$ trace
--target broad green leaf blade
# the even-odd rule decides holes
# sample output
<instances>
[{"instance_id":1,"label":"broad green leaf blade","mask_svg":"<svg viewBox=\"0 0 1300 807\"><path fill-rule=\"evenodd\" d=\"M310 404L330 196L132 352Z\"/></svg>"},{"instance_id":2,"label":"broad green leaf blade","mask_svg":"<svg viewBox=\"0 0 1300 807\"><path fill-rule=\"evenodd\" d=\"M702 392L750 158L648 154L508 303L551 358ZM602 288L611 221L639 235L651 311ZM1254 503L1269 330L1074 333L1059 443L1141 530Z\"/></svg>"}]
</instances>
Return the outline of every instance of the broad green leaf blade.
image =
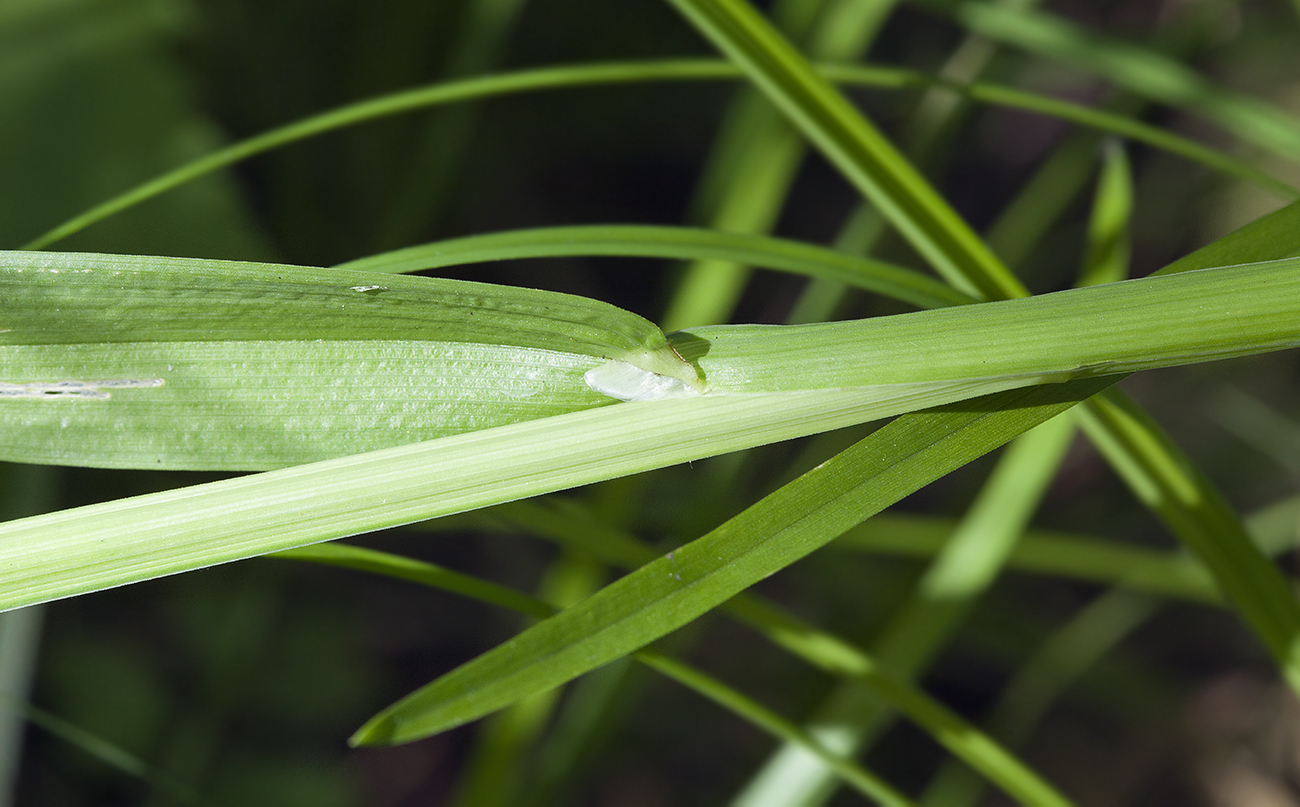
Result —
<instances>
[{"instance_id":1,"label":"broad green leaf blade","mask_svg":"<svg viewBox=\"0 0 1300 807\"><path fill-rule=\"evenodd\" d=\"M671 0L674 6L745 72L783 113L865 195L899 231L950 283L963 292L990 298L1023 296L1025 291L971 229L911 165L840 93L824 80L782 36L744 0Z\"/></svg>"},{"instance_id":2,"label":"broad green leaf blade","mask_svg":"<svg viewBox=\"0 0 1300 807\"><path fill-rule=\"evenodd\" d=\"M565 295L465 282L305 268L173 259L9 253L0 267L0 314L8 330L0 335L0 458L119 467L266 469L597 407L613 402L687 396L720 399L738 395L840 390L879 417L1014 387L1256 353L1300 345L1300 259L1176 274L1028 298L847 322L788 327L718 326L675 333L671 346L651 323L606 304Z\"/></svg>"},{"instance_id":3,"label":"broad green leaf blade","mask_svg":"<svg viewBox=\"0 0 1300 807\"><path fill-rule=\"evenodd\" d=\"M1113 379L1094 379L1000 394L939 411L903 417L761 501L712 532L625 577L559 615L530 628L511 641L450 672L376 716L358 731L353 742L368 744L410 741L470 721L536 692L545 691L630 652L683 625L765 577L797 560L891 503L1108 386Z\"/></svg>"},{"instance_id":4,"label":"broad green leaf blade","mask_svg":"<svg viewBox=\"0 0 1300 807\"><path fill-rule=\"evenodd\" d=\"M586 385L583 374L601 365L599 359L543 350L452 343L381 340L347 341L252 341L0 346L0 422L4 427L0 456L9 461L107 467L212 470L267 470L588 409L615 402Z\"/></svg>"},{"instance_id":5,"label":"broad green leaf blade","mask_svg":"<svg viewBox=\"0 0 1300 807\"><path fill-rule=\"evenodd\" d=\"M695 371L676 356L657 327L634 314L594 300L548 292L468 282L277 265L100 255L4 253L0 255L0 418L5 432L0 451L9 460L128 467L258 470L345 455L600 406L613 401L587 385L584 374L611 359L660 375L695 381Z\"/></svg>"},{"instance_id":6,"label":"broad green leaf blade","mask_svg":"<svg viewBox=\"0 0 1300 807\"><path fill-rule=\"evenodd\" d=\"M65 345L81 343L137 343L238 341L404 339L523 347L645 363L646 369L682 371L658 328L640 317L608 304L573 295L466 281L370 274L285 265L174 258L61 253L0 252L0 314L4 322L0 345Z\"/></svg>"},{"instance_id":7,"label":"broad green leaf blade","mask_svg":"<svg viewBox=\"0 0 1300 807\"><path fill-rule=\"evenodd\" d=\"M376 272L411 272L486 261L557 256L621 256L733 262L835 280L929 309L974 302L972 298L915 271L889 263L787 239L699 229L657 226L595 225L509 231L434 242L343 263L336 268Z\"/></svg>"}]
</instances>

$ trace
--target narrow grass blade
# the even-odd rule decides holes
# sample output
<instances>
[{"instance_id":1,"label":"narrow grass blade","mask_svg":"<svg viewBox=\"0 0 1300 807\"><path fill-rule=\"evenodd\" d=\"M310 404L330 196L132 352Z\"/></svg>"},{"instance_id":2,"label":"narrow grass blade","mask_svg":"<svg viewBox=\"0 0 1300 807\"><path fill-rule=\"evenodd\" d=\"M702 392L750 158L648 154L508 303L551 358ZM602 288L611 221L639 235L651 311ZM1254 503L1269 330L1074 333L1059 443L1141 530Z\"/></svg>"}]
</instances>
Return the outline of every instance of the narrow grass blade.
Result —
<instances>
[{"instance_id":1,"label":"narrow grass blade","mask_svg":"<svg viewBox=\"0 0 1300 807\"><path fill-rule=\"evenodd\" d=\"M376 272L412 272L487 261L556 256L615 256L732 262L837 280L861 289L875 292L928 309L974 302L971 297L905 267L792 240L710 230L658 226L598 225L519 230L452 239L375 255L342 264L336 268Z\"/></svg>"},{"instance_id":2,"label":"narrow grass blade","mask_svg":"<svg viewBox=\"0 0 1300 807\"><path fill-rule=\"evenodd\" d=\"M832 390L818 392L706 397L604 407L165 492L61 511L0 524L0 609L22 606L472 509L860 423L927 405L928 394L882 404L876 391ZM978 394L989 386L967 386L956 397Z\"/></svg>"},{"instance_id":3,"label":"narrow grass blade","mask_svg":"<svg viewBox=\"0 0 1300 807\"><path fill-rule=\"evenodd\" d=\"M49 712L21 702L4 702L8 699L0 699L0 708L10 708L23 717L31 724L111 767L127 775L147 783L176 803L188 805L198 805L203 803L202 797L191 787L171 777L118 745Z\"/></svg>"},{"instance_id":4,"label":"narrow grass blade","mask_svg":"<svg viewBox=\"0 0 1300 807\"><path fill-rule=\"evenodd\" d=\"M551 605L510 588L470 575L462 574L434 564L362 547L339 543L324 543L277 552L269 557L311 562L386 576L441 590L531 616L542 618L552 615L556 609Z\"/></svg>"},{"instance_id":5,"label":"narrow grass blade","mask_svg":"<svg viewBox=\"0 0 1300 807\"><path fill-rule=\"evenodd\" d=\"M950 88L977 101L1059 118L1099 131L1108 132L1136 142L1143 143L1261 187L1283 200L1293 200L1300 194L1300 190L1247 162L1218 149L1212 148L1159 128L1142 123L1132 117L1013 88L987 83L978 82L968 85L958 85ZM827 78L833 78L838 74L828 69Z\"/></svg>"},{"instance_id":6,"label":"narrow grass blade","mask_svg":"<svg viewBox=\"0 0 1300 807\"><path fill-rule=\"evenodd\" d=\"M843 777L845 783L881 804L902 806L914 804L882 780L853 761L827 752L804 734L796 725L725 684L664 653L649 648L631 654L636 660L712 700L750 723L782 740L799 743ZM544 617L558 613L559 609L547 602L485 580L454 572L429 563L375 550L340 544L327 544L277 553L274 557L320 563L388 576L447 591L533 616Z\"/></svg>"},{"instance_id":7,"label":"narrow grass blade","mask_svg":"<svg viewBox=\"0 0 1300 807\"><path fill-rule=\"evenodd\" d=\"M376 716L355 734L353 742L369 744L403 742L427 736L481 716L535 692L544 691L632 651L700 616L764 577L788 565L898 499L1112 383L1107 378L995 395L942 411L903 417L773 494L705 536L615 582L592 597L520 634L516 639L452 671Z\"/></svg>"},{"instance_id":8,"label":"narrow grass blade","mask_svg":"<svg viewBox=\"0 0 1300 807\"><path fill-rule=\"evenodd\" d=\"M782 36L743 0L672 0L674 6L746 73L801 132L808 137L950 283L965 293L994 298L1020 296L1024 292L992 253L900 153L842 96L820 76Z\"/></svg>"},{"instance_id":9,"label":"narrow grass blade","mask_svg":"<svg viewBox=\"0 0 1300 807\"><path fill-rule=\"evenodd\" d=\"M845 782L882 805L913 805L911 801L873 775L864 776L865 771L845 757L828 752L794 723L776 714L755 701L722 684L717 680L676 660L649 650L642 650L637 653L639 659L661 673L690 687L786 742L796 743L813 753Z\"/></svg>"},{"instance_id":10,"label":"narrow grass blade","mask_svg":"<svg viewBox=\"0 0 1300 807\"><path fill-rule=\"evenodd\" d=\"M444 104L475 100L498 95L582 85L654 81L676 78L730 78L736 71L724 65L695 62L599 64L556 67L446 82L368 99L294 122L222 149L133 188L55 227L23 246L26 250L43 249L70 235L126 209L190 181L258 154L264 153L288 144L367 121Z\"/></svg>"}]
</instances>

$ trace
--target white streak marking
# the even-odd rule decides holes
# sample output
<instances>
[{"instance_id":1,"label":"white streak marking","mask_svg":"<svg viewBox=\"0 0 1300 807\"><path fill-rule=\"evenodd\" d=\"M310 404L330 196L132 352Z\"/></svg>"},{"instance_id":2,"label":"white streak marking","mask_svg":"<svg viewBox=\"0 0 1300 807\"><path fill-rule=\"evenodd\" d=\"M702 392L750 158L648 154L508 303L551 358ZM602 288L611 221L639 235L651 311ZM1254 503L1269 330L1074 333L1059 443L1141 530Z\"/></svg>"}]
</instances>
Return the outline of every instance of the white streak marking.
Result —
<instances>
[{"instance_id":1,"label":"white streak marking","mask_svg":"<svg viewBox=\"0 0 1300 807\"><path fill-rule=\"evenodd\" d=\"M34 382L20 383L0 382L0 398L62 398L71 397L95 399L109 399L113 389L158 387L164 384L164 379L106 379L90 381L69 380L54 382Z\"/></svg>"}]
</instances>

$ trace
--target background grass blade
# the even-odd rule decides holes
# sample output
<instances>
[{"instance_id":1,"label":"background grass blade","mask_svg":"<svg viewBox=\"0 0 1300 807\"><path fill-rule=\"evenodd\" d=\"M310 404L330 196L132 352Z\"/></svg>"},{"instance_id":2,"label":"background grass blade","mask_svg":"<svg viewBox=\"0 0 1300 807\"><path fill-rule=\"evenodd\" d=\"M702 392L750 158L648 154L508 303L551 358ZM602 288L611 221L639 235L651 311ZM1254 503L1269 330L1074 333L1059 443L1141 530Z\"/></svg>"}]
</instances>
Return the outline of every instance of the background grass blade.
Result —
<instances>
[{"instance_id":1,"label":"background grass blade","mask_svg":"<svg viewBox=\"0 0 1300 807\"><path fill-rule=\"evenodd\" d=\"M1151 51L1097 35L1048 12L1006 9L990 3L960 2L952 10L957 21L982 35L1026 49L1048 60L1060 61L1100 74L1115 83L1152 99L1197 113L1240 138L1294 160L1300 160L1300 121L1273 105L1216 86L1186 66Z\"/></svg>"},{"instance_id":2,"label":"background grass blade","mask_svg":"<svg viewBox=\"0 0 1300 807\"><path fill-rule=\"evenodd\" d=\"M740 263L835 280L925 308L934 308L973 302L973 298L908 268L793 240L709 230L653 226L597 225L521 230L451 239L384 253L341 264L336 268L376 272L411 272L488 261L538 257L587 255L666 258Z\"/></svg>"},{"instance_id":3,"label":"background grass blade","mask_svg":"<svg viewBox=\"0 0 1300 807\"><path fill-rule=\"evenodd\" d=\"M880 133L865 120L849 102L814 71L792 46L743 0L672 0L673 4L725 54L743 68L768 97L881 212L947 281L963 292L994 298L1018 296L1023 293L998 260L950 207Z\"/></svg>"},{"instance_id":4,"label":"background grass blade","mask_svg":"<svg viewBox=\"0 0 1300 807\"><path fill-rule=\"evenodd\" d=\"M1139 592L1202 603L1223 603L1218 587L1202 563L1190 556L1164 550L1145 549L1102 539L1052 531L1031 529L1007 557L1007 568L1035 575L1048 575L1133 589ZM956 525L955 520L884 513L847 532L830 546L829 550L876 553L924 559L939 553Z\"/></svg>"},{"instance_id":5,"label":"background grass blade","mask_svg":"<svg viewBox=\"0 0 1300 807\"><path fill-rule=\"evenodd\" d=\"M742 75L740 68L726 62L696 59L606 63L552 67L444 82L372 98L290 123L198 158L124 192L56 226L22 246L26 250L44 249L71 235L173 189L253 157L324 134L387 117L448 104L468 102L496 96L546 90L628 83L732 80ZM976 100L1060 117L1147 143L1266 187L1284 197L1294 196L1296 189L1232 156L1137 121L1015 89L983 84L957 85L939 83ZM920 72L879 67L827 66L821 69L827 78L859 86L899 89L935 84L935 79Z\"/></svg>"},{"instance_id":6,"label":"background grass blade","mask_svg":"<svg viewBox=\"0 0 1300 807\"><path fill-rule=\"evenodd\" d=\"M1145 504L1155 512L1212 570L1227 599L1234 603L1267 645L1294 690L1300 687L1300 608L1279 570L1253 546L1231 507L1170 441L1151 425L1149 417L1125 398L1103 395L1081 412L1083 426ZM1151 446L1153 435L1164 443Z\"/></svg>"},{"instance_id":7,"label":"background grass blade","mask_svg":"<svg viewBox=\"0 0 1300 807\"><path fill-rule=\"evenodd\" d=\"M1006 687L990 712L989 729L1012 745L1021 745L1029 738L1049 707L1073 683L1147 620L1159 607L1158 601L1134 593L1120 591L1103 594L1063 626L1029 658ZM926 807L973 807L978 801L984 786L979 779L957 765L946 764L926 788L923 800Z\"/></svg>"},{"instance_id":8,"label":"background grass blade","mask_svg":"<svg viewBox=\"0 0 1300 807\"><path fill-rule=\"evenodd\" d=\"M752 88L741 88L723 122L698 185L692 207L692 220L718 230L756 234L770 233L780 215L806 151L805 141L767 100ZM786 0L772 6L772 19L795 41L805 41L809 53L820 61L838 63L857 62L894 6L893 0L862 3L839 0ZM691 262L676 285L662 322L667 329L728 322L749 278L749 268L740 261L716 258Z\"/></svg>"}]
</instances>

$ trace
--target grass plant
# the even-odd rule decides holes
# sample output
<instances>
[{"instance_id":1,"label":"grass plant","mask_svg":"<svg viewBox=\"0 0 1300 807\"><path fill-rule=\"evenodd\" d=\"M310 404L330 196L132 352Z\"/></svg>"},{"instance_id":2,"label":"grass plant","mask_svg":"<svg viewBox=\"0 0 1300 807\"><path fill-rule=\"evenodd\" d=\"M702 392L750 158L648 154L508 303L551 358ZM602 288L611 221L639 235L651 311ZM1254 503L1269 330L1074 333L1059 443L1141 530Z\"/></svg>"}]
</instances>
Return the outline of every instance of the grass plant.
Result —
<instances>
[{"instance_id":1,"label":"grass plant","mask_svg":"<svg viewBox=\"0 0 1300 807\"><path fill-rule=\"evenodd\" d=\"M1297 539L1295 348L1300 347L1300 116L1284 107L1294 79L1247 88L1242 76L1278 69L1249 49L1297 37L1295 14L1213 2L1148 20L1145 39L1116 28L1125 4L1104 4L1079 21L1051 3L670 0L615 9L583 4L561 12L516 0L355 9L366 25L297 34L267 50L252 30L284 31L277 4L125 0L108 12L87 0L21 4L0 17L0 41L42 41L0 61L0 80L24 90L0 105L0 133L18 143L66 125L34 154L45 174L0 170L8 198L31 195L0 229L0 440L7 520L0 524L0 804L623 804L638 787L652 803L975 805L989 787L1022 805L1151 803L1142 793L1195 790L1226 803L1205 756L1185 765L1197 776L1141 770L1131 792L1096 783L1106 766L1127 765L1125 737L1162 730L1164 744L1180 748L1170 717L1234 673L1285 701L1300 693L1300 614L1284 555ZM645 181L664 160L680 168L668 193L598 180L612 165ZM1119 753L1080 744L1078 702L1102 713ZM438 43L440 68L413 61L395 34L453 31ZM580 8L644 31L613 40L576 25ZM110 146L83 139L67 120L116 126ZM385 760L426 752L417 775L394 778ZM331 66L320 37L347 41L349 56ZM1213 609L1232 615L1204 633L1186 627ZM1251 772L1286 789L1288 770ZM97 85L103 110L72 90ZM331 91L325 73L343 75L348 92ZM1233 226L1200 226L1217 209Z\"/></svg>"}]
</instances>

